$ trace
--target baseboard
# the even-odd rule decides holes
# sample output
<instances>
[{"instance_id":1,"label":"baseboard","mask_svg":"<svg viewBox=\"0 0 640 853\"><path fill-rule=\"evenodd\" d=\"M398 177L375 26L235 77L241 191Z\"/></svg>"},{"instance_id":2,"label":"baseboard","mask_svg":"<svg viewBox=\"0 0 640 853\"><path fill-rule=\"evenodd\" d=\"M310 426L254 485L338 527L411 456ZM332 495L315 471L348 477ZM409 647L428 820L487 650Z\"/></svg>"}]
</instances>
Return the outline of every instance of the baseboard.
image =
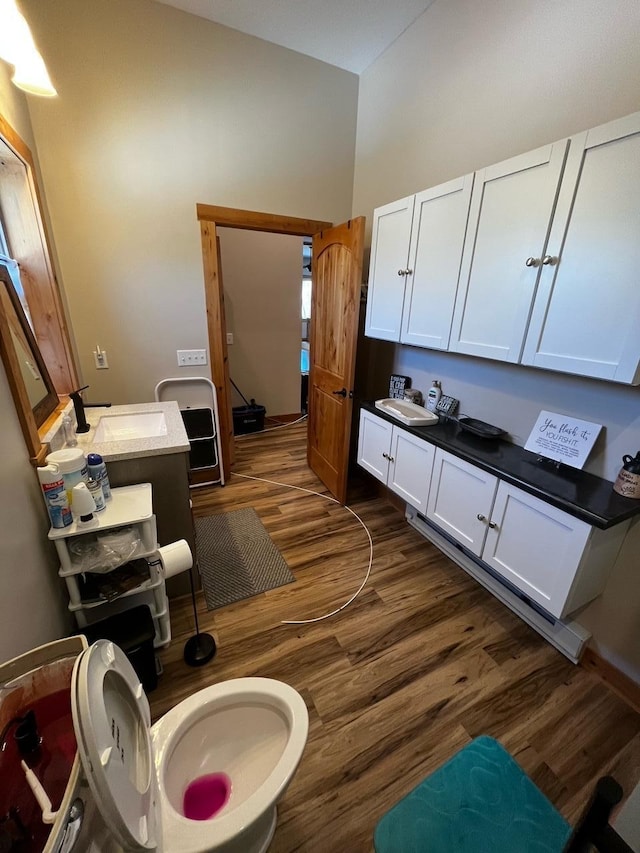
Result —
<instances>
[{"instance_id":1,"label":"baseboard","mask_svg":"<svg viewBox=\"0 0 640 853\"><path fill-rule=\"evenodd\" d=\"M595 673L617 694L622 698L635 710L640 712L640 685L599 655L593 648L587 648L583 653L580 663L583 667Z\"/></svg>"},{"instance_id":2,"label":"baseboard","mask_svg":"<svg viewBox=\"0 0 640 853\"><path fill-rule=\"evenodd\" d=\"M276 422L285 423L289 423L299 419L303 416L303 412L298 412L294 413L285 414L277 415L265 415L265 423L267 426L271 425Z\"/></svg>"}]
</instances>

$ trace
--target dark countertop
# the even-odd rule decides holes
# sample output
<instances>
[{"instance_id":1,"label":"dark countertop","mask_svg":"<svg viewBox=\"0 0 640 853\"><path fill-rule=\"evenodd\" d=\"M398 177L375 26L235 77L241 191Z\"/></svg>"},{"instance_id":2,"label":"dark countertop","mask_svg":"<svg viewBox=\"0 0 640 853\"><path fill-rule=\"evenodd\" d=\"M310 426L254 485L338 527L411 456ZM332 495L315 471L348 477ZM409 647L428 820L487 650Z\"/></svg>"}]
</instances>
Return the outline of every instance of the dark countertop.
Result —
<instances>
[{"instance_id":1,"label":"dark countertop","mask_svg":"<svg viewBox=\"0 0 640 853\"><path fill-rule=\"evenodd\" d=\"M563 465L558 469L550 462L538 462L538 455L501 439L484 439L463 431L454 421L427 427L412 427L401 423L375 407L374 403L364 402L362 408L395 425L457 456L588 523L602 529L606 529L640 514L640 501L622 497L613 491L613 483L589 473Z\"/></svg>"}]
</instances>

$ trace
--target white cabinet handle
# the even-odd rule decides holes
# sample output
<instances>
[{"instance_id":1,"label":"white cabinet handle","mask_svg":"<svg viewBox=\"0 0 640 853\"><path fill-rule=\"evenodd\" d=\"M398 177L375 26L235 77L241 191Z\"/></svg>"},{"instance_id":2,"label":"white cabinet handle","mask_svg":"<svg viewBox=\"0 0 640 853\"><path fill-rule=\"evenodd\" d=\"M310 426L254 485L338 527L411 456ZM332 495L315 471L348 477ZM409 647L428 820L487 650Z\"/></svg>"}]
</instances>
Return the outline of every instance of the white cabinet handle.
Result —
<instances>
[{"instance_id":1,"label":"white cabinet handle","mask_svg":"<svg viewBox=\"0 0 640 853\"><path fill-rule=\"evenodd\" d=\"M539 266L541 262L540 259L532 257L528 257L525 262L526 267L535 267Z\"/></svg>"},{"instance_id":2,"label":"white cabinet handle","mask_svg":"<svg viewBox=\"0 0 640 853\"><path fill-rule=\"evenodd\" d=\"M487 519L486 518L483 514L478 513L477 515L477 519L482 522L483 522Z\"/></svg>"},{"instance_id":3,"label":"white cabinet handle","mask_svg":"<svg viewBox=\"0 0 640 853\"><path fill-rule=\"evenodd\" d=\"M558 260L558 258L554 256L549 255L545 255L542 260L542 264L546 266L547 265L553 265L557 264Z\"/></svg>"}]
</instances>

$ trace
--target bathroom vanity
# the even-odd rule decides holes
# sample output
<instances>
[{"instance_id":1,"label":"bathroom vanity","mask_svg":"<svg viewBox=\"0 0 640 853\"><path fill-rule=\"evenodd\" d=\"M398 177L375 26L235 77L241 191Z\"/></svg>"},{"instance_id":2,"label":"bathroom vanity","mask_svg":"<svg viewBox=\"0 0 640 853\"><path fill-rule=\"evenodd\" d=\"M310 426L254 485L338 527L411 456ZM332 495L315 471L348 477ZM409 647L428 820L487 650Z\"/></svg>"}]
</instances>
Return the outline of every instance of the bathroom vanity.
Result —
<instances>
[{"instance_id":1,"label":"bathroom vanity","mask_svg":"<svg viewBox=\"0 0 640 853\"><path fill-rule=\"evenodd\" d=\"M153 502L157 525L158 544L162 546L183 538L195 554L195 537L191 511L188 474L188 455L190 446L178 404L174 401L114 406L107 408L86 408L86 418L91 427L89 432L77 435L78 445L86 455L90 452L100 453L107 466L110 483L114 488L150 482L153 490ZM167 590L170 597L188 593L190 588L186 573L167 580ZM63 446L63 434L58 423L44 438L54 451ZM194 582L198 585L197 570L192 568Z\"/></svg>"},{"instance_id":2,"label":"bathroom vanity","mask_svg":"<svg viewBox=\"0 0 640 853\"><path fill-rule=\"evenodd\" d=\"M574 619L574 613L602 592L626 536L640 537L640 503L614 493L612 483L588 473L549 464L532 453L500 439L482 439L461 431L456 424L412 428L372 405L364 404L361 410L357 463L406 501L408 522L573 660L578 660L589 635Z\"/></svg>"}]
</instances>

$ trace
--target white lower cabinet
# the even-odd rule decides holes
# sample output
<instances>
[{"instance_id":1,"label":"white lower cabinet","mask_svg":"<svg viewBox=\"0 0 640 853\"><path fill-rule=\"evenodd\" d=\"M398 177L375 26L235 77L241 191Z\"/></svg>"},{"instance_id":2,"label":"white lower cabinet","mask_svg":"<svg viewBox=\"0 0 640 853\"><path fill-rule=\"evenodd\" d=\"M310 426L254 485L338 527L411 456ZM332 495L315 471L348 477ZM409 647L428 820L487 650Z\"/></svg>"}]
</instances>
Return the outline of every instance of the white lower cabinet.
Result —
<instances>
[{"instance_id":1,"label":"white lower cabinet","mask_svg":"<svg viewBox=\"0 0 640 853\"><path fill-rule=\"evenodd\" d=\"M435 448L430 443L363 410L360 416L360 426L358 446L358 463L412 506L422 513L426 512Z\"/></svg>"},{"instance_id":2,"label":"white lower cabinet","mask_svg":"<svg viewBox=\"0 0 640 853\"><path fill-rule=\"evenodd\" d=\"M439 449L436 452L427 513L427 517L477 556L481 555L487 532L487 521L490 517L498 481L496 477L446 451Z\"/></svg>"},{"instance_id":3,"label":"white lower cabinet","mask_svg":"<svg viewBox=\"0 0 640 853\"><path fill-rule=\"evenodd\" d=\"M529 599L557 618L567 615L594 598L602 591L628 528L627 522L606 530L600 530L439 448L435 456L432 481L426 517L479 558L495 572Z\"/></svg>"}]
</instances>

